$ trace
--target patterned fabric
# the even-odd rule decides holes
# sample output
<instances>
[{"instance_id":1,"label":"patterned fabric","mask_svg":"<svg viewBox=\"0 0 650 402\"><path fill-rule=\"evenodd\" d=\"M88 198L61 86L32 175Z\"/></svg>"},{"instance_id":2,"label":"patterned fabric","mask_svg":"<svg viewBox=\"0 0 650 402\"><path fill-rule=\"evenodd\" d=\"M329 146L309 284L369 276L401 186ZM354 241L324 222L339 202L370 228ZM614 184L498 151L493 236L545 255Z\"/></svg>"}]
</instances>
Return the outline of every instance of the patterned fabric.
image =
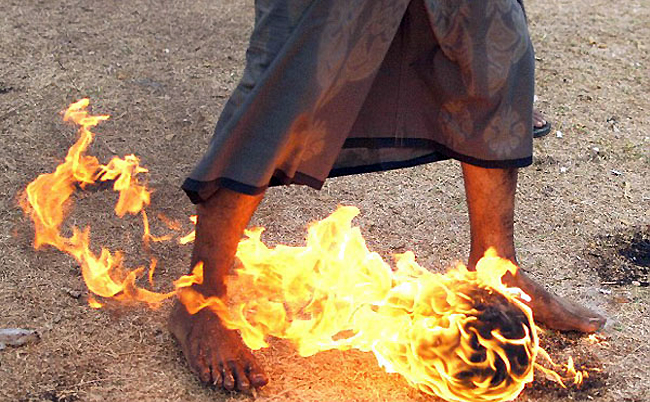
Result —
<instances>
[{"instance_id":1,"label":"patterned fabric","mask_svg":"<svg viewBox=\"0 0 650 402\"><path fill-rule=\"evenodd\" d=\"M320 188L327 177L390 169L451 158L485 167L524 167L532 162L532 111L534 58L522 6L515 0L256 0L256 25L251 37L243 78L224 108L207 152L182 186L194 202L205 200L221 186L249 194L261 193L268 185L298 183Z\"/></svg>"}]
</instances>

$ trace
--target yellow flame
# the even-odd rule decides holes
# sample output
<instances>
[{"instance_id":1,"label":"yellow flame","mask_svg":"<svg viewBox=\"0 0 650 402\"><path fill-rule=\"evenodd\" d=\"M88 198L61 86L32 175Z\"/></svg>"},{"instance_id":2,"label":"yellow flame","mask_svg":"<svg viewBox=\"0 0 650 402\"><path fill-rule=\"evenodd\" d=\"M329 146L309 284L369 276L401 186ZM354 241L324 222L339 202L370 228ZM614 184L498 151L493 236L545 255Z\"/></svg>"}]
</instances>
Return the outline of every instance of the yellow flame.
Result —
<instances>
[{"instance_id":1,"label":"yellow flame","mask_svg":"<svg viewBox=\"0 0 650 402\"><path fill-rule=\"evenodd\" d=\"M88 298L88 302L90 307L95 309L99 309L103 307L103 304L96 300L95 297L90 294Z\"/></svg>"},{"instance_id":2,"label":"yellow flame","mask_svg":"<svg viewBox=\"0 0 650 402\"><path fill-rule=\"evenodd\" d=\"M303 357L330 349L354 349L374 353L378 361L387 371L400 373L414 386L427 393L437 395L449 401L503 401L515 398L533 377L533 365L538 349L538 341L530 309L516 298L522 292L509 289L501 283L501 276L517 269L511 262L500 258L491 250L471 272L461 264L444 275L431 273L417 264L411 251L398 256L394 270L377 254L368 250L358 227L352 227L350 223L359 210L354 207L340 207L335 213L310 227L306 247L267 247L260 241L262 229L249 230L238 248L237 256L242 265L228 283L233 304L228 310L220 299L203 297L188 286L202 281L202 268L198 265L192 275L175 284L181 291L181 299L191 314L207 307L213 309L230 328L238 329L248 347L258 349L267 346L266 337L271 336L292 340ZM489 303L498 303L503 312ZM495 325L498 320L504 321L504 326Z\"/></svg>"},{"instance_id":3,"label":"yellow flame","mask_svg":"<svg viewBox=\"0 0 650 402\"><path fill-rule=\"evenodd\" d=\"M544 366L539 362L535 362L535 368L544 373L547 378L558 383L562 388L567 388L567 383L570 382L579 387L589 375L587 370L576 370L574 363L573 358L569 357L566 364L556 364L544 349L540 348L539 351L539 355L548 364L553 368L548 368ZM597 371L599 370L591 369L591 371Z\"/></svg>"},{"instance_id":4,"label":"yellow flame","mask_svg":"<svg viewBox=\"0 0 650 402\"><path fill-rule=\"evenodd\" d=\"M114 180L114 184L113 189L120 194L115 209L116 214L121 217L127 213L136 214L143 210L144 207L150 203L150 193L144 186L139 184L133 180L134 176L140 173L148 172L148 170L139 166L139 159L134 155L128 155L123 159L116 157L111 160L108 165L100 166L99 180L104 181Z\"/></svg>"},{"instance_id":5,"label":"yellow flame","mask_svg":"<svg viewBox=\"0 0 650 402\"><path fill-rule=\"evenodd\" d=\"M195 240L196 232L195 230L192 231L179 239L179 243L182 244L187 244L192 242ZM198 216L194 215L189 218L191 222L195 225L196 225L197 221L197 217Z\"/></svg>"},{"instance_id":6,"label":"yellow flame","mask_svg":"<svg viewBox=\"0 0 650 402\"><path fill-rule=\"evenodd\" d=\"M232 303L228 305L221 299L204 297L192 286L203 283L203 263L199 262L191 273L175 280L173 292L159 293L136 286L136 280L144 274L145 266L130 269L124 266L123 252L102 248L98 256L90 248L90 228L71 227L72 236L66 237L60 233L75 187L83 188L98 181L114 180L113 189L120 194L115 209L116 216L142 213L145 249L151 241L170 240L171 236L155 237L150 232L148 217L144 209L150 202L150 191L136 179L138 174L146 172L134 155L113 159L106 166L84 153L95 135L89 130L109 117L87 114L88 98L70 105L63 118L79 125L79 138L55 172L41 175L28 185L20 203L35 225L35 248L50 245L69 254L80 264L82 275L90 292L88 304L95 309L104 306L95 296L123 301L139 301L154 307L175 294L192 315L204 308L212 309L229 328L239 330L245 343L252 349L266 348L269 335L290 340L304 357L329 349L354 349L373 353L380 365L390 372L399 373L418 389L450 401L505 401L514 399L531 380L536 367L563 386L568 380L578 384L587 376L586 370L575 370L572 358L564 365L556 365L538 344L537 328L530 310L522 301L531 299L519 289L506 287L500 279L507 273L515 274L517 267L491 250L478 262L475 272L460 264L444 275L430 272L420 266L412 252L397 255L393 268L377 254L368 250L359 228L350 224L359 211L354 207L341 207L327 218L310 226L305 247L267 247L261 240L262 228L247 230L236 251L240 266L227 282ZM157 260L152 257L148 269L148 282L152 286ZM178 223L158 216L172 230L180 230ZM177 240L183 244L194 241L194 231ZM536 360L540 356L554 368L546 368Z\"/></svg>"}]
</instances>

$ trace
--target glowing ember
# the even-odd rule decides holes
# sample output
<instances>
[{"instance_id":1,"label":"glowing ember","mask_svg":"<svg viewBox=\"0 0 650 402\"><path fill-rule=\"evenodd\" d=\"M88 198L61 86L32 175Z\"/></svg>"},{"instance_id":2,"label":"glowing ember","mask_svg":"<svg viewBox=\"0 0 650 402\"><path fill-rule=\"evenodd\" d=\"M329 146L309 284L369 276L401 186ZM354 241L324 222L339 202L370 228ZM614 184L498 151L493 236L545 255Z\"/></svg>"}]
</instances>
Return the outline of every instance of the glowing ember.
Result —
<instances>
[{"instance_id":1,"label":"glowing ember","mask_svg":"<svg viewBox=\"0 0 650 402\"><path fill-rule=\"evenodd\" d=\"M91 293L88 300L92 308L101 308L103 304L92 295L124 301L140 301L154 306L176 294L192 315L203 308L211 308L229 328L239 330L245 343L252 349L264 348L268 336L288 339L304 357L329 349L371 351L386 371L399 373L418 389L451 401L505 401L514 399L531 380L536 367L563 386L567 379L578 384L587 373L575 370L572 359L565 366L555 365L538 343L537 331L531 311L522 301L528 298L520 289L506 287L500 279L508 272L514 273L518 267L489 251L479 262L475 272L460 265L443 275L431 273L417 264L412 252L396 256L394 269L376 253L369 251L358 227L350 224L359 211L354 207L341 207L327 218L310 226L305 247L267 247L261 240L262 229L249 230L239 245L237 255L240 264L228 282L228 288L235 288L228 305L218 298L206 298L193 290L192 285L203 282L202 263L173 283L177 290L167 293L158 293L136 286L136 280L145 273L145 266L130 270L124 267L122 252L104 249L96 256L90 249L90 228L80 229L72 227L72 237L61 235L61 227L76 187L82 188L97 181L112 181L119 196L115 211L118 216L141 213L144 227L143 242L172 240L173 236L152 236L144 207L150 203L149 190L138 182L137 175L145 172L134 155L113 159L107 166L84 154L93 137L92 128L109 116L91 116L85 111L89 101L85 99L70 106L64 118L80 125L79 140L71 147L65 160L53 173L41 175L25 189L22 206L35 224L35 248L50 245L73 256L80 264L83 277ZM148 279L152 287L157 260L152 257L148 269ZM171 230L180 231L180 225L169 218L158 216ZM192 232L176 240L183 244L193 241ZM536 362L539 355L554 367L545 368Z\"/></svg>"}]
</instances>

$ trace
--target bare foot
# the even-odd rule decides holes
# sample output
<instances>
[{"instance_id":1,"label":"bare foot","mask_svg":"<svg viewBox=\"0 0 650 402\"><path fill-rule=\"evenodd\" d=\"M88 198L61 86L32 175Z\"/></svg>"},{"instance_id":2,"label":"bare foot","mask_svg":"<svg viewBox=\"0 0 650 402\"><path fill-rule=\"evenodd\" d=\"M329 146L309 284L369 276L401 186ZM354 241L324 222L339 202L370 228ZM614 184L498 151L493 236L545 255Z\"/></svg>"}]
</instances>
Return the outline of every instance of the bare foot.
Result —
<instances>
[{"instance_id":1,"label":"bare foot","mask_svg":"<svg viewBox=\"0 0 650 402\"><path fill-rule=\"evenodd\" d=\"M527 303L532 309L535 321L543 323L549 328L562 331L575 331L587 333L591 333L600 329L604 326L606 319L600 315L588 309L577 304L563 299L549 292L530 278L520 269L514 277L505 278L505 282L510 286L515 286L520 288L531 297L532 301Z\"/></svg>"},{"instance_id":2,"label":"bare foot","mask_svg":"<svg viewBox=\"0 0 650 402\"><path fill-rule=\"evenodd\" d=\"M532 118L533 122L533 137L538 138L543 137L549 134L551 130L551 124L547 122L545 117L539 110L534 110Z\"/></svg>"},{"instance_id":3,"label":"bare foot","mask_svg":"<svg viewBox=\"0 0 650 402\"><path fill-rule=\"evenodd\" d=\"M174 306L170 315L168 325L171 332L177 340L192 372L204 383L230 391L236 390L245 392L266 385L268 381L264 373L253 356L243 343L238 333L225 328L215 314L206 308L191 316L181 303L177 301Z\"/></svg>"},{"instance_id":4,"label":"bare foot","mask_svg":"<svg viewBox=\"0 0 650 402\"><path fill-rule=\"evenodd\" d=\"M534 127L540 128L544 126L547 122L544 116L541 111L540 111L536 109L534 110L533 111L533 123Z\"/></svg>"}]
</instances>

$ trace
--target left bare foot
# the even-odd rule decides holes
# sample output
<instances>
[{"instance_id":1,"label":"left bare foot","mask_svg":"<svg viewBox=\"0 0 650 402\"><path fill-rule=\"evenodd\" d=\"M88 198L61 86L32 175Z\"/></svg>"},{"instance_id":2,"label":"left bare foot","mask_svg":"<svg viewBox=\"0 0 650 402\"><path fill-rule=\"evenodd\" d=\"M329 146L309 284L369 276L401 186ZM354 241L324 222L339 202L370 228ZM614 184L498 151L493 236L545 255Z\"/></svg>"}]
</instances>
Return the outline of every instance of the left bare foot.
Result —
<instances>
[{"instance_id":1,"label":"left bare foot","mask_svg":"<svg viewBox=\"0 0 650 402\"><path fill-rule=\"evenodd\" d=\"M541 111L535 109L533 112L533 137L536 138L542 137L550 133L551 127L550 125Z\"/></svg>"},{"instance_id":2,"label":"left bare foot","mask_svg":"<svg viewBox=\"0 0 650 402\"><path fill-rule=\"evenodd\" d=\"M540 128L544 126L547 122L544 115L543 115L541 111L537 110L533 110L533 123L534 127Z\"/></svg>"}]
</instances>

